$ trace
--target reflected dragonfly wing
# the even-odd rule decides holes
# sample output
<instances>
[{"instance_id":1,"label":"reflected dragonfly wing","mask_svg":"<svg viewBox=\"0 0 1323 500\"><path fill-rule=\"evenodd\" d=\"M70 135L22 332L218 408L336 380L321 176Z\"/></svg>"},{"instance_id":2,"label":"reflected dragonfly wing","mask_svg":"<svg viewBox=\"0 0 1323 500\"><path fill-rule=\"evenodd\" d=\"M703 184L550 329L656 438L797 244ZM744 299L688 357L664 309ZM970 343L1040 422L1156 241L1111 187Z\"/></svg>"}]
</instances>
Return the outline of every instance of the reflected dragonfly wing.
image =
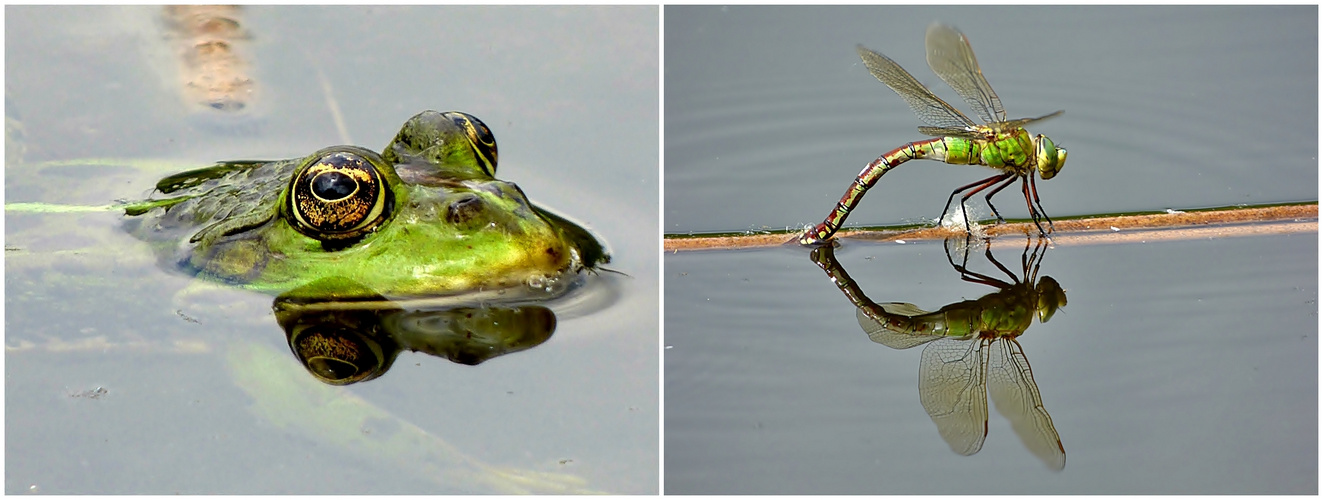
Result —
<instances>
[{"instance_id":1,"label":"reflected dragonfly wing","mask_svg":"<svg viewBox=\"0 0 1323 500\"><path fill-rule=\"evenodd\" d=\"M1014 338L1002 337L993 342L988 369L988 391L999 413L1006 417L1025 446L1046 465L1053 470L1063 470L1065 463L1065 454L1063 445L1049 415L1043 406L1038 388L1032 377L1032 371L1019 343Z\"/></svg>"},{"instance_id":2,"label":"reflected dragonfly wing","mask_svg":"<svg viewBox=\"0 0 1323 500\"><path fill-rule=\"evenodd\" d=\"M856 315L858 323L872 341L896 349L906 349L933 341L943 337L939 336L909 333L903 328L899 328L897 323L910 322L909 316L923 315L928 313L911 304L903 303L889 303L879 305L887 315L896 315L890 320L886 318L876 318L863 308L856 308Z\"/></svg>"},{"instance_id":3,"label":"reflected dragonfly wing","mask_svg":"<svg viewBox=\"0 0 1323 500\"><path fill-rule=\"evenodd\" d=\"M890 314L909 316L919 316L929 314L929 312L911 303L894 302L878 304L884 311Z\"/></svg>"},{"instance_id":4,"label":"reflected dragonfly wing","mask_svg":"<svg viewBox=\"0 0 1323 500\"><path fill-rule=\"evenodd\" d=\"M919 386L921 403L938 429L940 434L954 452L963 455L973 455L980 450L987 433L987 404L984 381L987 351L983 349L984 339L965 341L945 338L926 346L921 355Z\"/></svg>"}]
</instances>

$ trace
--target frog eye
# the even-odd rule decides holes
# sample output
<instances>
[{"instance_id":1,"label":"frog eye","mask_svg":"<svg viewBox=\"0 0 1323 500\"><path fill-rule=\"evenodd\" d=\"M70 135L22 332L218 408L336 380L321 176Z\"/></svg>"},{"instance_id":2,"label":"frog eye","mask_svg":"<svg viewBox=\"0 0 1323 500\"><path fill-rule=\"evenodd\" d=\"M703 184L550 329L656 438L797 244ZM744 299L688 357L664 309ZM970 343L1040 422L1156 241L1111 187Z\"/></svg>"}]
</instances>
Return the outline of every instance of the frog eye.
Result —
<instances>
[{"instance_id":1,"label":"frog eye","mask_svg":"<svg viewBox=\"0 0 1323 500\"><path fill-rule=\"evenodd\" d=\"M294 228L304 235L323 241L344 240L359 237L373 230L389 218L393 201L392 191L372 161L362 155L348 151L332 151L318 156L294 176L290 189L288 212L295 220Z\"/></svg>"},{"instance_id":2,"label":"frog eye","mask_svg":"<svg viewBox=\"0 0 1323 500\"><path fill-rule=\"evenodd\" d=\"M481 167L488 176L494 178L497 165L498 155L497 146L494 136L488 127L475 116L462 112L450 111L442 114L448 118L458 127L463 130L477 160L481 163Z\"/></svg>"}]
</instances>

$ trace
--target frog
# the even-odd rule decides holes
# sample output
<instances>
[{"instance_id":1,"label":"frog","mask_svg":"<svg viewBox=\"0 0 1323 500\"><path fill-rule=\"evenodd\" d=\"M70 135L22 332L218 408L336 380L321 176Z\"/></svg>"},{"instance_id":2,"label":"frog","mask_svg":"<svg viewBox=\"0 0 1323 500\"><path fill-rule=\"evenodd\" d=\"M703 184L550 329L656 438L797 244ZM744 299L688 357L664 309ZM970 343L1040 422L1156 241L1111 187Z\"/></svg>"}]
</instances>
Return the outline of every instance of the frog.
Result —
<instances>
[{"instance_id":1,"label":"frog","mask_svg":"<svg viewBox=\"0 0 1323 500\"><path fill-rule=\"evenodd\" d=\"M254 169L288 162L223 162L214 167L164 177L190 179L168 195L159 189L146 200L84 207L33 202L8 205L7 306L31 313L7 319L6 355L30 358L81 356L84 360L128 356L204 365L207 358L219 358L246 403L242 407L270 427L311 439L330 450L339 450L459 492L538 493L602 493L583 477L556 468L490 463L449 443L429 431L337 386L374 379L384 373L401 349L415 350L463 364L477 364L493 357L534 347L550 338L557 317L540 297L573 295L547 283L572 284L576 275L598 269L610 259L603 243L582 227L529 201L515 184L494 179L496 148L488 128L470 114L425 112L410 120L383 155L352 147L384 172L406 171L403 178L445 179L436 196L480 199L458 204L466 213L442 221L469 232L507 230L507 240L517 243L525 233L543 238L535 242L565 251L565 263L547 265L525 273L530 282L519 281L519 272L487 275L473 287L395 288L386 280L350 280L330 271L287 282L264 280L261 270L236 273L234 263L219 264L235 254L218 250L233 241L266 241L276 229L217 227L230 233L207 242L188 240L211 225L250 215L259 205L234 204L224 216L188 224L172 224L166 214L182 215L185 201L201 202L241 183L248 191L274 186L277 200L290 183L255 174ZM355 359L352 371L337 366L343 361L303 347L311 337L326 338L324 324L381 322L383 334L370 337L377 359ZM271 313L289 336L290 348L306 373L262 339L245 334L269 326ZM135 388L113 381L105 387L69 389L70 401L126 398ZM132 238L148 243L175 272L167 280L148 270L156 259L138 245L125 245ZM333 243L318 251L338 253L370 242L379 231L366 231L353 242ZM218 308L191 303L203 289L221 294ZM202 322L243 333L221 338L195 329ZM393 221L421 225L432 219L397 209ZM243 290L256 290L278 295L263 315L261 297ZM487 139L474 147L459 124L472 123L474 136ZM174 292L173 307L163 310L150 306ZM50 166L14 163L18 174ZM408 301L389 299L428 293L444 296ZM6 145L22 145L21 135L7 130ZM263 224L289 223L278 213ZM66 163L96 165L97 160L77 160ZM251 168L216 168L228 164L244 164ZM422 141L440 145L428 152ZM520 233L522 222L534 228ZM244 169L249 175L228 177ZM288 260L302 254L273 257Z\"/></svg>"},{"instance_id":2,"label":"frog","mask_svg":"<svg viewBox=\"0 0 1323 500\"><path fill-rule=\"evenodd\" d=\"M299 97L316 94L308 73L319 76L330 117L338 126L340 139L289 151L288 159L326 145L351 143L328 78L314 66L283 85L256 70L291 63L287 58L219 68L227 55L252 56L254 44L280 40L245 22L237 9L224 15L247 37L135 34L128 45L107 45L105 34L43 26L40 32L78 38L54 38L55 55L90 44L101 67L56 82L85 80L138 89L110 112L91 104L65 114L36 103L79 92L79 85L38 85L6 94L6 326L7 389L13 425L35 440L11 440L11 451L36 458L8 476L7 491L59 493L106 492L504 493L603 493L605 473L563 447L519 453L532 438L560 433L558 427L468 421L458 408L510 402L464 400L484 388L540 414L536 397L515 381L462 386L453 379L429 379L427 358L396 362L401 377L351 389L314 376L337 369L278 338L284 328L295 346L316 333L313 324L379 322L383 371L398 349L419 350L463 364L491 363L478 369L441 370L458 378L522 363L541 380L557 363L530 359L482 361L547 341L558 321L587 313L576 291L596 296L615 277L595 275L608 260L604 242L541 206L525 203L553 229L567 251L579 251L578 261L521 277L495 272L446 287L403 289L383 280L326 279L338 273L329 266L280 283L268 277L266 262L384 245L383 227L310 251L259 252L264 266L243 270L239 253L217 250L239 239L268 245L275 231L218 226L216 240L188 241L209 225L250 214L252 206L228 203L224 216L169 226L150 202L192 193L182 183L174 193L151 192L159 180L209 163L196 163L197 156L318 133L303 121L279 119L308 111ZM424 154L428 146L376 149L375 154L407 185L410 170L474 190L495 175L494 165L454 141ZM289 185L236 162L222 162L249 173L228 182L256 193L266 179L277 195ZM242 464L194 475L172 450L200 450L214 463ZM142 147L118 143L123 136L101 132L143 121ZM210 56L187 71L175 72L173 44L186 44L187 54ZM507 213L467 202L456 205L459 216ZM405 305L393 298L447 293L429 306ZM420 406L411 406L409 397L382 396L393 387L413 387ZM56 68L78 68L85 59L44 56ZM191 182L222 188L224 168ZM135 65L140 46L147 58L159 51L165 64ZM501 327L485 333L471 324L484 318ZM41 454L62 436L65 454ZM37 119L25 123L14 111L27 105ZM519 335L505 328L521 319L527 323ZM162 75L159 95L153 91L153 68ZM35 69L26 79L40 81L51 73ZM405 210L396 210L387 225L406 220ZM510 192L494 183L492 200ZM431 126L434 135L467 139ZM324 368L312 373L304 355ZM499 300L522 294L532 293L530 300ZM521 232L508 241L535 241ZM277 205L271 224L284 219ZM429 169L399 168L397 161ZM144 213L125 215L133 204ZM521 220L513 214L497 223Z\"/></svg>"},{"instance_id":3,"label":"frog","mask_svg":"<svg viewBox=\"0 0 1323 500\"><path fill-rule=\"evenodd\" d=\"M379 295L391 300L495 292L507 297L553 297L574 286L580 273L594 271L611 259L606 247L588 230L553 211L534 205L515 183L495 178L499 152L492 131L478 118L465 112L428 110L411 117L380 153L358 146L331 146L297 159L228 161L163 177L147 199L123 205L128 232L153 246L163 266L206 280L276 295L297 289L304 295L321 294L349 300ZM358 286L336 286L347 281Z\"/></svg>"}]
</instances>

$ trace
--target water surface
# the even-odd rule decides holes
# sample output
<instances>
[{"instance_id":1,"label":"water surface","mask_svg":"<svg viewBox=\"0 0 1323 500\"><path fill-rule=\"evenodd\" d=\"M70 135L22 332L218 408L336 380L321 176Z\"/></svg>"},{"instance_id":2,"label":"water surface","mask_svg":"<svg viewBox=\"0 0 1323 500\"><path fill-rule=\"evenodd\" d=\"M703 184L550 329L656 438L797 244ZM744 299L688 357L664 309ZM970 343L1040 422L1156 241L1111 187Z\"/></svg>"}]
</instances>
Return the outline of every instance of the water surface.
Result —
<instances>
[{"instance_id":1,"label":"water surface","mask_svg":"<svg viewBox=\"0 0 1323 500\"><path fill-rule=\"evenodd\" d=\"M387 440L416 426L430 437L410 450L430 457L372 455L323 435L258 414L252 397L237 386L227 354L236 345L262 345L300 371L270 313L271 297L238 291L175 296L189 282L156 266L148 247L119 231L120 216L107 213L72 215L6 214L6 346L43 335L73 341L104 336L110 346L6 350L6 493L474 493L512 491L466 477L443 476L429 465L465 471L472 463L578 481L570 491L655 493L658 481L657 88L657 8L249 7L243 13L243 46L260 90L243 117L233 120L202 119L181 102L170 39L162 34L157 7L10 7L6 9L6 116L22 128L10 138L5 200L98 204L144 196L160 175L221 160L299 157L326 146L349 143L380 150L409 116L426 109L466 111L486 121L500 142L500 178L516 182L534 201L581 221L608 242L615 257L610 267L629 275L604 277L611 299L588 314L562 311L554 336L542 346L470 367L405 352L385 377L348 388L349 394L388 414L355 431L365 439ZM128 158L113 168L87 158ZM75 165L36 169L45 162L69 160Z\"/></svg>"},{"instance_id":2,"label":"water surface","mask_svg":"<svg viewBox=\"0 0 1323 500\"><path fill-rule=\"evenodd\" d=\"M1032 325L1019 339L1066 455L1064 471L1050 471L1019 440L1008 421L990 405L986 439L979 453L963 457L950 449L919 400L920 347L899 351L871 341L855 319L856 308L801 247L665 255L666 493L1281 493L1318 493L1318 235L1294 235L1102 245L1061 245L1047 250L1040 273L1061 283L1070 302L1047 323ZM1065 115L1029 127L1070 150L1061 174L1038 185L1044 209L1053 216L1318 200L1318 31L1316 6L1262 7L732 7L678 6L666 8L665 234L796 229L822 221L863 166L884 153L924 137L906 103L868 73L853 48L858 43L889 56L956 108L967 108L925 65L924 32L932 21L952 24L967 34L985 75L1012 118L1040 116L1063 108ZM963 281L936 241L878 244L846 240L835 254L869 298L877 302L909 302L929 311L995 292L991 287ZM888 173L865 197L846 225L925 223L936 219L950 190L993 174L985 169L915 160ZM1004 237L993 254L1011 271L1020 272L1020 243ZM1011 188L994 200L1007 218L1028 217L1018 192ZM978 253L970 261L980 272L1003 276Z\"/></svg>"},{"instance_id":3,"label":"water surface","mask_svg":"<svg viewBox=\"0 0 1323 500\"><path fill-rule=\"evenodd\" d=\"M989 404L986 442L977 454L962 457L949 449L919 400L918 382L922 346L900 351L871 341L855 320L855 307L801 248L729 252L692 252L666 256L665 459L666 493L931 494L1316 493L1318 476L1317 235L1298 235L1118 245L1060 246L1046 250L1039 273L1063 286L1069 303L1045 324L1036 322L1018 339L1066 454L1064 471L1051 471L1023 446L1006 419ZM991 287L962 281L937 242L873 244L852 242L837 250L836 257L867 296L875 302L909 302L929 311L997 291ZM993 257L1018 275L1023 246L1015 241L994 248ZM970 269L1005 280L1009 279L980 254L970 255Z\"/></svg>"}]
</instances>

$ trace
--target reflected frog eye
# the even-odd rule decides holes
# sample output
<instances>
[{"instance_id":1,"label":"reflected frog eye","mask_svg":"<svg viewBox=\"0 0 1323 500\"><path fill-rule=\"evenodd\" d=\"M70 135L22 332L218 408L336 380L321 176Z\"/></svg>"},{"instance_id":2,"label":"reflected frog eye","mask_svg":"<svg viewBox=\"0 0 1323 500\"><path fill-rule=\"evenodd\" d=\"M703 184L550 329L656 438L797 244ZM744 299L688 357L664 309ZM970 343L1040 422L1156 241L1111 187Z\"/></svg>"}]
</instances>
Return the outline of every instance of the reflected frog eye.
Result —
<instances>
[{"instance_id":1,"label":"reflected frog eye","mask_svg":"<svg viewBox=\"0 0 1323 500\"><path fill-rule=\"evenodd\" d=\"M498 157L497 145L494 136L488 127L475 116L462 112L450 111L442 114L463 131L474 153L475 158L481 163L481 167L488 176L495 177Z\"/></svg>"},{"instance_id":2,"label":"reflected frog eye","mask_svg":"<svg viewBox=\"0 0 1323 500\"><path fill-rule=\"evenodd\" d=\"M347 151L332 151L318 156L294 176L290 189L288 212L294 219L293 227L304 235L323 241L343 240L359 237L373 230L388 218L393 201L392 192L375 165L362 155Z\"/></svg>"},{"instance_id":3,"label":"reflected frog eye","mask_svg":"<svg viewBox=\"0 0 1323 500\"><path fill-rule=\"evenodd\" d=\"M343 325L329 323L312 325L290 332L289 342L294 353L312 375L324 383L332 385L346 385L373 379L382 374L390 367L381 345L369 337Z\"/></svg>"}]
</instances>

